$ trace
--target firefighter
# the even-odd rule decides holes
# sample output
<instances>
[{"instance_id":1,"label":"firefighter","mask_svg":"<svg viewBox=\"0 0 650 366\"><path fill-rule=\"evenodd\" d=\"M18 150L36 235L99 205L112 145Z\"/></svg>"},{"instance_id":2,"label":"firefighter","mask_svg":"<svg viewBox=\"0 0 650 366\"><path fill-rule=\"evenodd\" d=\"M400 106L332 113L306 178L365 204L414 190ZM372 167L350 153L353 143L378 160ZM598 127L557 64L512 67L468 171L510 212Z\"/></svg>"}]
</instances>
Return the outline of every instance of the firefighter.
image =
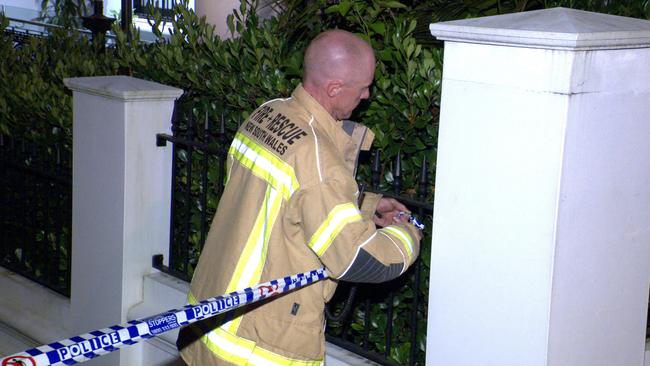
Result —
<instances>
[{"instance_id":1,"label":"firefighter","mask_svg":"<svg viewBox=\"0 0 650 366\"><path fill-rule=\"evenodd\" d=\"M266 301L197 323L182 330L178 342L182 357L190 365L286 365L307 366L323 364L325 351L324 330L324 305L332 296L339 280L372 283L387 281L403 274L419 254L421 232L408 221L407 209L396 200L367 193L359 205L359 191L354 178L359 150L369 148L374 134L364 126L346 121L361 100L367 99L374 75L375 59L371 46L359 37L343 30L332 30L319 34L309 45L305 54L303 80L289 98L272 100L260 106L239 129L229 149L227 182L190 286L188 302L230 292L273 279L325 266L332 278Z\"/></svg>"}]
</instances>

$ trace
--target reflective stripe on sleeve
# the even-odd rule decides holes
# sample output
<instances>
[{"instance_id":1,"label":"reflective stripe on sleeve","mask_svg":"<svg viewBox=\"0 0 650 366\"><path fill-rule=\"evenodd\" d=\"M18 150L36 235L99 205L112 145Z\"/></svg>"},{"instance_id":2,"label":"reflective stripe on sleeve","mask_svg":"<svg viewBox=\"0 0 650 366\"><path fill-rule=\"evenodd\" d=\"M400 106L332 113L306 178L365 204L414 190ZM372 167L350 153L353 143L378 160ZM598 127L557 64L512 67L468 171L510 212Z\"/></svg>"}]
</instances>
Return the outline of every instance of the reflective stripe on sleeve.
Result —
<instances>
[{"instance_id":1,"label":"reflective stripe on sleeve","mask_svg":"<svg viewBox=\"0 0 650 366\"><path fill-rule=\"evenodd\" d=\"M378 231L391 235L399 240L403 246L410 260L412 260L413 256L413 248L414 246L411 237L406 230L398 226L391 225L383 228Z\"/></svg>"},{"instance_id":2,"label":"reflective stripe on sleeve","mask_svg":"<svg viewBox=\"0 0 650 366\"><path fill-rule=\"evenodd\" d=\"M326 219L316 231L309 242L309 247L319 256L323 255L332 243L336 237L348 223L350 223L362 220L362 216L356 206L352 203L346 203L335 206L328 215Z\"/></svg>"}]
</instances>

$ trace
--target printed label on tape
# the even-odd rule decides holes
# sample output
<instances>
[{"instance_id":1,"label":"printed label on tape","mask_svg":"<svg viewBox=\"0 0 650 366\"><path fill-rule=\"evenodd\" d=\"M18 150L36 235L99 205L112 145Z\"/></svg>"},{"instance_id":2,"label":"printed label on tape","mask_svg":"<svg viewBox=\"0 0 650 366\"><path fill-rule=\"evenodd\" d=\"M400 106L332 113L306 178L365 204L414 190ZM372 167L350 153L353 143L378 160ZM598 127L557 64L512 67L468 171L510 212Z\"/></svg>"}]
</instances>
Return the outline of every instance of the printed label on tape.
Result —
<instances>
[{"instance_id":1,"label":"printed label on tape","mask_svg":"<svg viewBox=\"0 0 650 366\"><path fill-rule=\"evenodd\" d=\"M32 357L26 356L12 356L6 358L2 360L2 366L36 366L36 362Z\"/></svg>"},{"instance_id":2,"label":"printed label on tape","mask_svg":"<svg viewBox=\"0 0 650 366\"><path fill-rule=\"evenodd\" d=\"M237 306L240 304L240 300L238 296L229 296L227 297L218 299L209 303L203 304L198 304L193 308L194 318L199 318L220 312L225 309L229 309Z\"/></svg>"},{"instance_id":3,"label":"printed label on tape","mask_svg":"<svg viewBox=\"0 0 650 366\"><path fill-rule=\"evenodd\" d=\"M178 320L175 314L169 313L142 320L148 325L150 330L152 334L156 335L179 327Z\"/></svg>"},{"instance_id":4,"label":"printed label on tape","mask_svg":"<svg viewBox=\"0 0 650 366\"><path fill-rule=\"evenodd\" d=\"M61 361L67 360L99 349L114 345L122 341L118 333L114 331L114 333L105 334L101 336L93 338L68 346L58 349L57 353Z\"/></svg>"}]
</instances>

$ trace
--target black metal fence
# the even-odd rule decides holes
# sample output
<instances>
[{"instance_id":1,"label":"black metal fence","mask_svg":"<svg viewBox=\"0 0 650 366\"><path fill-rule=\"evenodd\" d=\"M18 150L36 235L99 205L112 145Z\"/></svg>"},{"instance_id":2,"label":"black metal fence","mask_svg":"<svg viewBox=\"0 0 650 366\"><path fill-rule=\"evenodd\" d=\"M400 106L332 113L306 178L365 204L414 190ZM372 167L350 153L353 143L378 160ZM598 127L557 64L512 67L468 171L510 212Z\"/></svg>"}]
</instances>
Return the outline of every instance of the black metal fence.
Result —
<instances>
[{"instance_id":1,"label":"black metal fence","mask_svg":"<svg viewBox=\"0 0 650 366\"><path fill-rule=\"evenodd\" d=\"M157 136L158 146L173 142L172 214L170 232L169 268L160 268L182 279L189 281L195 267L223 188L227 150L232 137L231 131L241 122L223 115L209 115L193 108L181 113L175 113L172 126L173 136L161 134ZM354 289L355 296L351 299L347 296L351 284L342 284L330 305L331 312L335 314L349 302L350 311L335 321L330 320L327 329L327 340L380 363L388 365L394 364L423 365L425 353L426 320L428 281L428 259L417 261L406 274L391 282L378 285L363 285ZM392 163L392 191L383 194L397 198L408 206L418 217L423 218L428 227L426 236L422 241L422 257L429 258L429 251L432 203L425 200L433 182L427 176L426 161L421 173L415 197L400 197L403 185L399 162ZM361 161L366 165L361 171L366 171L368 191L378 191L383 175L380 171L379 154L367 154Z\"/></svg>"},{"instance_id":2,"label":"black metal fence","mask_svg":"<svg viewBox=\"0 0 650 366\"><path fill-rule=\"evenodd\" d=\"M9 137L0 134L0 239L0 265L37 282L66 296L70 295L71 230L72 200L71 163L70 148L54 141L34 141L19 137Z\"/></svg>"},{"instance_id":3,"label":"black metal fence","mask_svg":"<svg viewBox=\"0 0 650 366\"><path fill-rule=\"evenodd\" d=\"M48 35L48 31L46 25L39 23L9 18L7 19L15 23L9 26L5 29L5 35L9 37L13 40L13 45L16 49L21 47L27 43L33 38L46 38ZM20 24L15 24L17 21Z\"/></svg>"},{"instance_id":4,"label":"black metal fence","mask_svg":"<svg viewBox=\"0 0 650 366\"><path fill-rule=\"evenodd\" d=\"M370 171L370 191L396 198L407 206L426 226L421 244L420 256L410 269L402 276L387 283L358 285L347 283L341 283L334 298L328 306L332 313L343 312L337 318L329 317L326 330L327 340L376 362L386 365L424 365L426 349L426 326L428 299L428 281L433 203L426 200L434 181L427 174L426 158L422 166L414 196L403 196L403 186L400 155L392 165L390 191L379 190L382 176L379 151L375 151L362 161ZM350 309L346 315L345 310L348 305Z\"/></svg>"},{"instance_id":5,"label":"black metal fence","mask_svg":"<svg viewBox=\"0 0 650 366\"><path fill-rule=\"evenodd\" d=\"M164 18L172 18L174 13L173 8L181 2L178 0L133 0L133 9L135 14L142 17L146 18L151 15L151 10L159 11Z\"/></svg>"},{"instance_id":6,"label":"black metal fence","mask_svg":"<svg viewBox=\"0 0 650 366\"><path fill-rule=\"evenodd\" d=\"M215 129L212 122L215 118L202 113L193 108L189 110L178 114L175 109L172 125L172 136L163 134L157 135L157 145L164 146L168 141L173 143L172 183L172 197L169 260L169 272L178 278L189 281L193 272L207 234L211 219L214 214L224 186L226 154L231 137L226 132L224 115L216 118L219 122L219 128Z\"/></svg>"}]
</instances>

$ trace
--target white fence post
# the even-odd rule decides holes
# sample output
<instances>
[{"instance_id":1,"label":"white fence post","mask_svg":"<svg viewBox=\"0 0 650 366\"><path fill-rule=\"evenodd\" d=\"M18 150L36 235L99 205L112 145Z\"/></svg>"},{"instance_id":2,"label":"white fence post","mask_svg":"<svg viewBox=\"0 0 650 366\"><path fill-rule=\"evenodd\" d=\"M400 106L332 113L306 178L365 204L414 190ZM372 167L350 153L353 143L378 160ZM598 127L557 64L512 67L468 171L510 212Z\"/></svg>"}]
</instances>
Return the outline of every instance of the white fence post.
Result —
<instances>
[{"instance_id":1,"label":"white fence post","mask_svg":"<svg viewBox=\"0 0 650 366\"><path fill-rule=\"evenodd\" d=\"M433 24L431 34L446 41L430 279L427 360L429 366L490 365L643 366L650 271L650 21L558 8L514 14Z\"/></svg>"},{"instance_id":2,"label":"white fence post","mask_svg":"<svg viewBox=\"0 0 650 366\"><path fill-rule=\"evenodd\" d=\"M142 301L143 281L145 275L151 272L151 259L153 254L168 252L169 235L171 173L171 147L156 147L156 133L169 133L174 101L182 94L182 90L155 83L124 76L109 76L65 79L66 86L74 91L73 150L73 207L71 300L72 328L77 334L123 322L130 308ZM132 366L141 364L141 344L91 361L92 365L115 365Z\"/></svg>"}]
</instances>

